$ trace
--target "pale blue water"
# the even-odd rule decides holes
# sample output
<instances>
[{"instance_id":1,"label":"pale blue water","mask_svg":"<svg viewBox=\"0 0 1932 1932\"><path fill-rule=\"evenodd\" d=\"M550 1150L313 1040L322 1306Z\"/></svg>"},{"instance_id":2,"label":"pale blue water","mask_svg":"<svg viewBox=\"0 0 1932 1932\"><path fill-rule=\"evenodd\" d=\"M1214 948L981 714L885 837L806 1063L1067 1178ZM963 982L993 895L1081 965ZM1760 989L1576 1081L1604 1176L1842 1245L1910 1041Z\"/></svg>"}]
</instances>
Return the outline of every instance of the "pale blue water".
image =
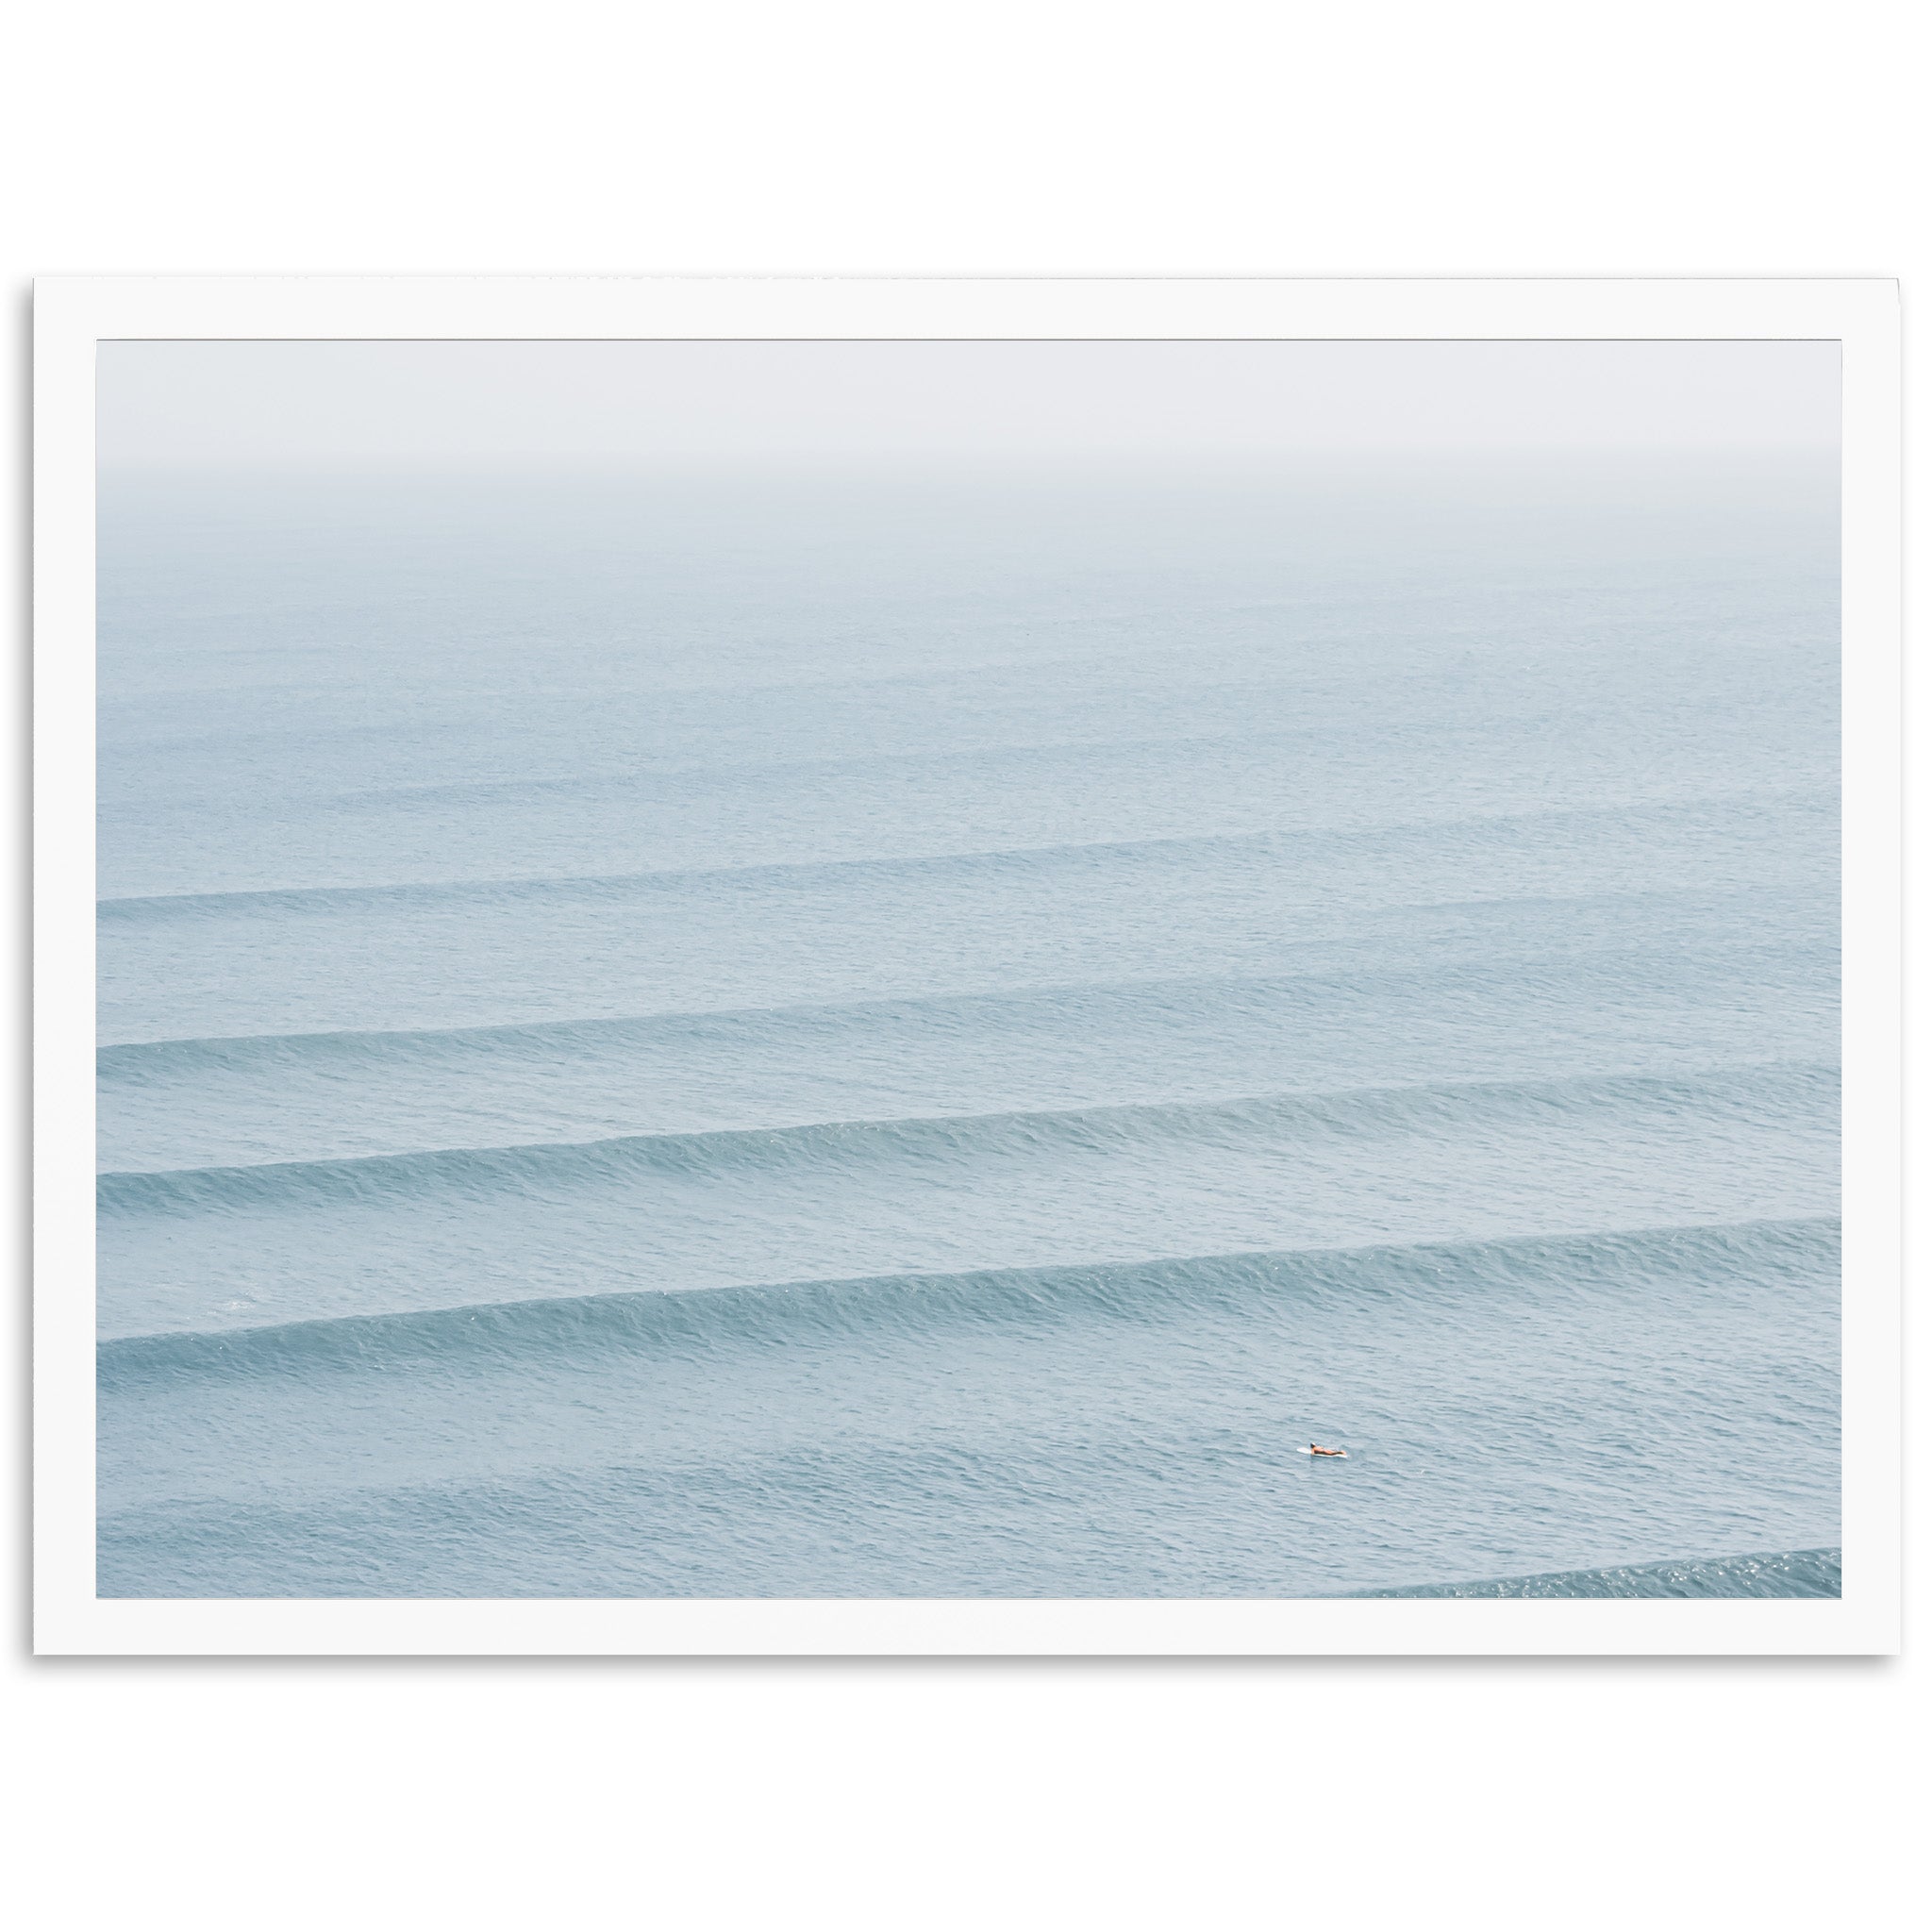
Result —
<instances>
[{"instance_id":1,"label":"pale blue water","mask_svg":"<svg viewBox=\"0 0 1932 1932\"><path fill-rule=\"evenodd\" d=\"M1274 475L108 479L101 527L99 1586L104 1594L1281 1595L1465 1588L1556 1594L1835 1592L1839 1532L1837 479L1824 463L1668 458Z\"/></svg>"}]
</instances>

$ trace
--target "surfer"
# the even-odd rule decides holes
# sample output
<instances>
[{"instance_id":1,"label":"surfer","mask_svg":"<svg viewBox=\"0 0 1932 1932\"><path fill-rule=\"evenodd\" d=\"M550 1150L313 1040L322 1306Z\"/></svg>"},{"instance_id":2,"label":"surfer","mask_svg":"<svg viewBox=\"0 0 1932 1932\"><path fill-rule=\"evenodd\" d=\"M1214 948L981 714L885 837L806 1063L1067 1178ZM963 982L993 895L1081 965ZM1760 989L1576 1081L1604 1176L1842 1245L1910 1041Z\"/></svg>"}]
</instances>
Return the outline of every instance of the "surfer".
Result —
<instances>
[{"instance_id":1,"label":"surfer","mask_svg":"<svg viewBox=\"0 0 1932 1932\"><path fill-rule=\"evenodd\" d=\"M1311 1443L1308 1448L1308 1453L1312 1456L1340 1457L1345 1459L1346 1452L1342 1450L1326 1448L1315 1443Z\"/></svg>"}]
</instances>

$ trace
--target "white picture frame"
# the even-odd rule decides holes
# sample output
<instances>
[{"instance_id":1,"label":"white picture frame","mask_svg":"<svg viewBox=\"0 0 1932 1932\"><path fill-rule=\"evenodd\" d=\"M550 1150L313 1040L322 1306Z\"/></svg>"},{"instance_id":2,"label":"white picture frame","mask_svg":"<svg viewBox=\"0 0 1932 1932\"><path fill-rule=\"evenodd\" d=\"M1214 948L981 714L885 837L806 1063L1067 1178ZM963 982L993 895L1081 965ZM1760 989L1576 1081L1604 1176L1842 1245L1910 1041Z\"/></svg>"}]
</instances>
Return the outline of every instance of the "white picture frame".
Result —
<instances>
[{"instance_id":1,"label":"white picture frame","mask_svg":"<svg viewBox=\"0 0 1932 1932\"><path fill-rule=\"evenodd\" d=\"M35 1515L34 1648L47 1655L1825 1655L1895 1652L1900 1632L1900 898L1899 307L1890 280L1300 280L170 277L56 277L37 284L35 319ZM1842 351L1843 926L1843 1593L1839 1599L1283 1600L1279 1601L102 1600L94 1592L93 955L95 352L103 340L358 339L1084 339L1836 340Z\"/></svg>"}]
</instances>

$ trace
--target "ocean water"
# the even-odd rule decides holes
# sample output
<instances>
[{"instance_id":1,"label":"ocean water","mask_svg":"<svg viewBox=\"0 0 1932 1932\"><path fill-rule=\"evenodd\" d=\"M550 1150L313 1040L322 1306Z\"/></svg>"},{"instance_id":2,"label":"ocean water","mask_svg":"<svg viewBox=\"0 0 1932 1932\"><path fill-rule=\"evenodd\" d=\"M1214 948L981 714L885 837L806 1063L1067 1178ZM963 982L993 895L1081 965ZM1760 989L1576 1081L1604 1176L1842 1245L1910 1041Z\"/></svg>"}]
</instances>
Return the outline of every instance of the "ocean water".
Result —
<instances>
[{"instance_id":1,"label":"ocean water","mask_svg":"<svg viewBox=\"0 0 1932 1932\"><path fill-rule=\"evenodd\" d=\"M100 525L98 1589L108 1596L1832 1594L1839 1530L1837 501L1824 460L1677 457L1317 464L1270 471L108 477Z\"/></svg>"}]
</instances>

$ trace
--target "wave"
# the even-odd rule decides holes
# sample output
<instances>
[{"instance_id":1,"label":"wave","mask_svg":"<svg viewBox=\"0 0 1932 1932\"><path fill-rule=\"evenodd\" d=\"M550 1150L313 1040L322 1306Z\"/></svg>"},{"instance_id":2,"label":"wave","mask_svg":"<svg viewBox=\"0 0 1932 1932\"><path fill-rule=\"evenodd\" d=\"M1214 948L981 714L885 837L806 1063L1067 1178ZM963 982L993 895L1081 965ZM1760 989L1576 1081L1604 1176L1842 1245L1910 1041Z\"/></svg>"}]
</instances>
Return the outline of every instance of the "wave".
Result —
<instances>
[{"instance_id":1,"label":"wave","mask_svg":"<svg viewBox=\"0 0 1932 1932\"><path fill-rule=\"evenodd\" d=\"M1836 1095L1839 1069L1823 1062L1774 1061L1662 1075L1607 1074L1534 1080L1430 1084L1248 1096L1210 1102L1152 1103L918 1118L845 1120L783 1126L624 1136L591 1141L447 1148L331 1159L102 1174L97 1178L97 1212L104 1217L215 1212L357 1202L383 1204L440 1191L475 1195L745 1172L989 1157L1123 1153L1157 1141L1183 1139L1240 1152L1259 1138L1359 1137L1562 1118L1580 1106L1685 1108L1815 1106Z\"/></svg>"},{"instance_id":2,"label":"wave","mask_svg":"<svg viewBox=\"0 0 1932 1932\"><path fill-rule=\"evenodd\" d=\"M707 781L728 787L766 778L833 777L905 770L924 774L1096 761L1127 755L1224 751L1231 747L1283 748L1320 741L1331 734L1322 726L1307 726L1260 732L1212 732L1131 739L1097 738L803 756L763 756L726 759L658 758L631 771L376 785L317 795L330 805L389 809L418 805L471 804L564 795L593 801L635 798L657 787L673 788L681 797Z\"/></svg>"},{"instance_id":3,"label":"wave","mask_svg":"<svg viewBox=\"0 0 1932 1932\"><path fill-rule=\"evenodd\" d=\"M1529 1598L1839 1598L1841 1594L1842 1567L1840 1548L1828 1547L1706 1559L1693 1559L1442 1584L1430 1584L1347 1592L1351 1597L1468 1599Z\"/></svg>"},{"instance_id":4,"label":"wave","mask_svg":"<svg viewBox=\"0 0 1932 1932\"><path fill-rule=\"evenodd\" d=\"M1374 990L1448 977L1452 969L1436 968L1425 974L1339 972L1076 981L1028 986L1004 992L964 991L891 998L707 1009L681 1008L643 1014L435 1028L209 1036L112 1042L96 1049L97 1075L105 1083L139 1085L146 1079L208 1071L419 1058L437 1059L506 1056L554 1063L558 1051L603 1050L794 1029L807 1032L869 1028L903 1022L974 1026L994 1020L1057 1025L1100 1006L1268 1005L1333 989L1365 1000ZM1551 981L1616 961L1600 952L1580 962L1566 955L1547 966ZM1492 977L1497 961L1492 954L1479 969Z\"/></svg>"},{"instance_id":5,"label":"wave","mask_svg":"<svg viewBox=\"0 0 1932 1932\"><path fill-rule=\"evenodd\" d=\"M706 1009L679 1008L635 1014L411 1029L358 1029L170 1038L104 1043L96 1050L97 1075L104 1084L128 1085L208 1071L481 1057L555 1062L558 1052L596 1052L788 1031L826 1032L905 1023L958 1027L991 1023L1060 1026L1106 1008L1278 1013L1285 1004L1334 999L1358 1006L1420 990L1452 990L1462 981L1491 999L1504 977L1524 992L1574 991L1580 981L1678 985L1693 939L1674 931L1668 941L1590 950L1487 950L1479 960L1436 958L1422 967L1333 970L1326 945L1305 971L1042 983L998 992L969 991L901 997ZM1735 974L1747 965L1787 983L1814 958L1787 941L1770 945L1719 937L1696 947ZM1699 894L1620 894L1604 908L1630 912ZM1573 905L1569 900L1480 901L1485 908ZM1826 934L1823 943L1835 965L1838 949ZM1428 909L1467 910L1461 903Z\"/></svg>"},{"instance_id":6,"label":"wave","mask_svg":"<svg viewBox=\"0 0 1932 1932\"><path fill-rule=\"evenodd\" d=\"M458 1306L425 1311L350 1316L261 1326L115 1338L97 1343L97 1371L103 1391L139 1388L189 1375L300 1375L325 1367L455 1374L497 1359L525 1367L535 1355L602 1359L625 1350L663 1354L714 1349L724 1344L774 1347L902 1329L1054 1326L1082 1313L1130 1322L1243 1307L1265 1296L1390 1297L1560 1284L1576 1293L1668 1274L1724 1278L1836 1271L1840 1224L1827 1217L1622 1229L1564 1235L1204 1255L1163 1259L804 1281L689 1291L648 1291Z\"/></svg>"},{"instance_id":7,"label":"wave","mask_svg":"<svg viewBox=\"0 0 1932 1932\"><path fill-rule=\"evenodd\" d=\"M1209 852L1234 850L1291 852L1320 841L1352 843L1416 834L1480 840L1541 828L1616 822L1693 821L1714 810L1756 809L1829 795L1802 788L1779 792L1720 793L1688 800L1629 801L1610 806L1391 822L1363 826L1279 829L1009 847L949 854L857 858L709 867L648 869L606 874L441 880L117 896L97 900L96 918L104 925L250 915L266 911L327 915L341 910L395 907L512 905L549 901L602 902L665 891L709 891L723 884L747 889L843 880L956 875L974 879L991 874L1186 861Z\"/></svg>"},{"instance_id":8,"label":"wave","mask_svg":"<svg viewBox=\"0 0 1932 1932\"><path fill-rule=\"evenodd\" d=\"M1192 853L1278 839L1278 833L1247 833L990 849L963 853L886 858L874 857L714 867L650 869L620 874L290 888L109 898L97 902L97 919L110 924L175 917L200 918L262 911L318 912L392 906L505 904L555 899L597 901L724 883L747 887L841 878L951 873L977 875L988 872L1087 863L1099 859Z\"/></svg>"}]
</instances>

